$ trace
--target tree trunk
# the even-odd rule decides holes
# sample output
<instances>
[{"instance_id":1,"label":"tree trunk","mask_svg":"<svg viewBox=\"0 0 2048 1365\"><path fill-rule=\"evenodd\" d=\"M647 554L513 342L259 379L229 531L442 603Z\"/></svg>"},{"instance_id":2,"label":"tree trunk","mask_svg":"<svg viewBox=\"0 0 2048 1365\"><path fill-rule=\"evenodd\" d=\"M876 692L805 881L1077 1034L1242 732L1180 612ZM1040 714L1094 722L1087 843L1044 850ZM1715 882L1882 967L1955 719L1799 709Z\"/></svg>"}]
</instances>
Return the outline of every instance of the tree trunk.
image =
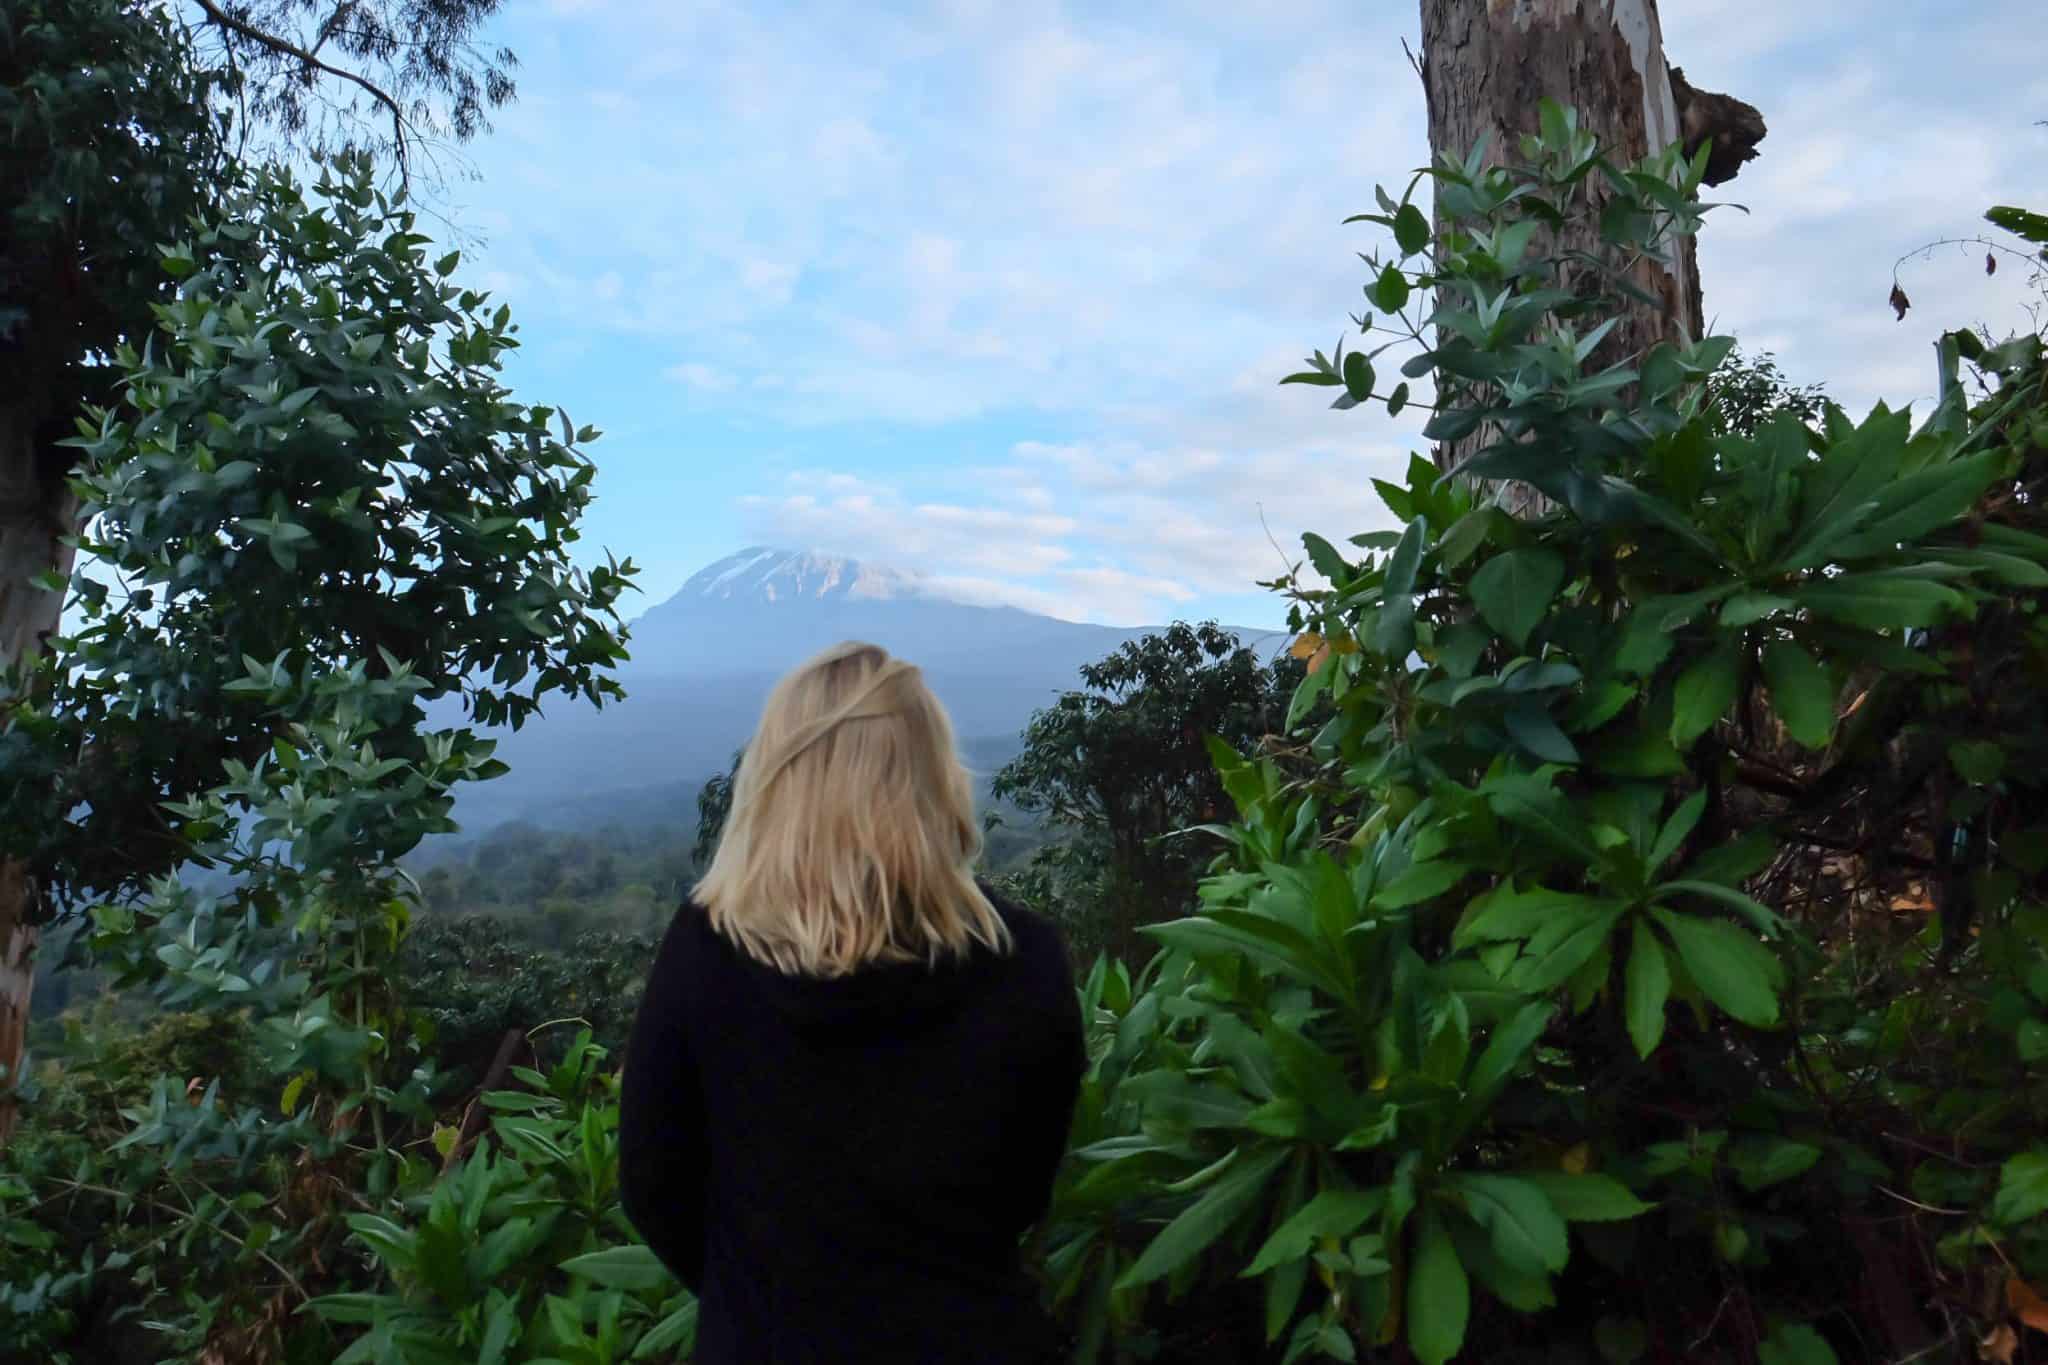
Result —
<instances>
[{"instance_id":1,"label":"tree trunk","mask_svg":"<svg viewBox=\"0 0 2048 1365\"><path fill-rule=\"evenodd\" d=\"M1432 154L1463 161L1484 133L1488 165L1518 154L1521 136L1538 132L1538 104L1545 96L1577 111L1580 126L1594 134L1613 160L1626 165L1680 141L1689 151L1711 136L1716 143L1707 183L1724 182L1754 153L1765 127L1756 110L1738 100L1697 91L1665 60L1656 0L1421 0L1423 50L1421 62ZM1601 357L1639 356L1659 341L1690 342L1700 335L1702 310L1694 240L1682 238L1668 267L1645 261L1635 282L1661 301L1655 308L1637 303L1603 344ZM1433 458L1447 469L1485 442L1476 432L1461 443L1439 445ZM1586 219L1576 241L1568 235L1557 248L1599 250L1597 212ZM1508 499L1510 511L1527 512L1542 504L1533 490L1517 486Z\"/></svg>"},{"instance_id":2,"label":"tree trunk","mask_svg":"<svg viewBox=\"0 0 2048 1365\"><path fill-rule=\"evenodd\" d=\"M45 415L25 405L0 405L0 674L39 653L60 622L64 596L35 587L30 580L51 569L68 575L73 553L61 540L71 529L77 508L64 478L65 463L51 458ZM41 912L35 882L26 864L0 855L0 1073L0 1145L5 1143L15 1124L15 1106L10 1096L23 1060Z\"/></svg>"},{"instance_id":3,"label":"tree trunk","mask_svg":"<svg viewBox=\"0 0 2048 1365\"><path fill-rule=\"evenodd\" d=\"M28 920L29 898L26 866L15 860L0 860L0 1066L5 1066L5 1075L0 1077L0 1146L7 1144L15 1127L16 1107L12 1094L25 1054L38 928Z\"/></svg>"}]
</instances>

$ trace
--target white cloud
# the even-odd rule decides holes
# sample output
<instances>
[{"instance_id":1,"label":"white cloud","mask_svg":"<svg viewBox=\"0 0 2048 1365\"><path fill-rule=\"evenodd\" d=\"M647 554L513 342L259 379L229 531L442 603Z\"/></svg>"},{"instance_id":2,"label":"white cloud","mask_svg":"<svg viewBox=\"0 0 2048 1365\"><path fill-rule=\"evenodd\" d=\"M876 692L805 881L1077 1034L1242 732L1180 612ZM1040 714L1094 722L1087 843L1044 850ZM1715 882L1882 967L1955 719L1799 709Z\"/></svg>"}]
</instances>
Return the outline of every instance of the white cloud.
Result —
<instances>
[{"instance_id":1,"label":"white cloud","mask_svg":"<svg viewBox=\"0 0 2048 1365\"><path fill-rule=\"evenodd\" d=\"M666 377L699 392L722 392L732 389L736 382L732 375L700 362L686 362L671 366L664 373Z\"/></svg>"},{"instance_id":2,"label":"white cloud","mask_svg":"<svg viewBox=\"0 0 2048 1365\"><path fill-rule=\"evenodd\" d=\"M1399 193L1427 152L1423 97L1399 44L1416 15L1311 0L1279 31L1254 8L1192 0L1132 24L1048 0L766 10L719 0L670 7L643 3L578 19L593 71L549 78L529 65L520 102L484 147L488 278L529 324L598 338L608 384L664 375L690 394L690 411L783 435L798 464L838 471L784 487L764 473L741 503L694 501L687 460L632 475L707 523L740 517L750 537L821 543L1083 615L1130 611L1152 620L1274 575L1310 528L1337 538L1388 524L1370 479L1400 475L1419 423L1328 411L1326 393L1274 382L1347 327L1374 229L1339 222L1369 205L1375 180ZM2014 281L1947 254L1906 267L1915 309L1902 324L1883 306L1894 258L1935 237L1975 231L1986 204L2048 199L2039 170L2048 100L2021 0L1989 0L1962 16L1923 6L1882 17L1841 0L1764 10L1736 0L1699 0L1663 13L1668 55L1699 85L1751 98L1771 123L1761 156L1718 194L1751 207L1715 213L1700 243L1705 302L1723 326L1856 407L1932 391L1931 339L1942 327L1981 319L2013 326Z\"/></svg>"}]
</instances>

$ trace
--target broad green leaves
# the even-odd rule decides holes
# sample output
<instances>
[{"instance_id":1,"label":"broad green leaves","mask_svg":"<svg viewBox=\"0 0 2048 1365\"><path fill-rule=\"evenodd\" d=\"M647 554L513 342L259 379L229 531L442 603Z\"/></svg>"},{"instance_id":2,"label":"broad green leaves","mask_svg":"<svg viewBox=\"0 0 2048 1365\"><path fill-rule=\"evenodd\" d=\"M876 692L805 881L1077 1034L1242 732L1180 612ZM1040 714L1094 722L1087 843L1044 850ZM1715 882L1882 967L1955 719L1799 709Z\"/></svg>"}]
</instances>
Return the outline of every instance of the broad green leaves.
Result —
<instances>
[{"instance_id":1,"label":"broad green leaves","mask_svg":"<svg viewBox=\"0 0 2048 1365\"><path fill-rule=\"evenodd\" d=\"M1812 655L1796 644L1778 640L1765 647L1762 658L1762 667L1774 708L1793 737L1808 748L1825 748L1831 739L1835 718L1835 688L1828 674Z\"/></svg>"},{"instance_id":2,"label":"broad green leaves","mask_svg":"<svg viewBox=\"0 0 2048 1365\"><path fill-rule=\"evenodd\" d=\"M1469 588L1473 603L1483 618L1513 646L1522 647L1557 595L1567 573L1563 557L1546 549L1511 550L1489 559L1473 576Z\"/></svg>"},{"instance_id":3,"label":"broad green leaves","mask_svg":"<svg viewBox=\"0 0 2048 1365\"><path fill-rule=\"evenodd\" d=\"M1881 405L1859 420L1715 338L1628 354L1631 265L1699 228L1705 160L1673 150L1636 167L1614 166L1569 110L1548 105L1519 162L1442 158L1431 170L1435 222L1383 190L1375 222L1399 250L1367 255L1366 301L1387 319L1426 296L1423 347L1398 368L1433 394L1425 438L1449 444L1375 486L1397 525L1303 541L1328 588L1282 579L1298 648L1318 669L1294 694L1271 759L1222 763L1240 814L1194 914L1152 928L1181 984L1158 999L1170 1044L1123 1091L1153 1138L1180 1142L1146 1276L1176 1292L1211 1272L1267 1276L1266 1328L1290 1359L1344 1358L1399 1331L1424 1362L1464 1352L1475 1292L1518 1314L1553 1306L1573 1224L1656 1217L1657 1237L1738 1275L1765 1263L1791 1231L1757 1202L1793 1181L1851 1189L1874 1175L1850 1143L1802 1126L1830 1105L1831 1070L1791 1077L1752 1030L1816 1027L1816 1011L1792 1008L1790 981L1843 1009L1834 937L1803 922L1920 893L1930 847L1968 863L1967 956L2019 952L1989 907L2039 897L2038 833L1999 834L2040 785L1979 709L2007 718L2043 655L2033 594L2048 586L2048 542L2021 474L2038 446L2038 347L1946 338L1943 407L1924 426ZM1338 408L1375 397L1391 346L1347 355L1343 346L1286 381L1344 388ZM1876 1075L1930 1019L1916 1010L1856 1024L1855 1065ZM2032 1066L2048 1048L2033 1006L2013 1003L2021 963L2000 995L2001 1058ZM1965 414L1953 368L1964 355L2021 385ZM1231 1179L1278 1144L1300 1159L1241 1209ZM2039 1214L2034 1168L2019 1162L1998 1199L2007 1213ZM1902 763L1916 774L1902 810L1868 807ZM1785 1361L1807 1359L1817 1342L1788 1327L1767 1339ZM1577 214L1597 220L1566 271L1556 245ZM1909 969L1880 953L1856 974L1893 983ZM1924 1191L1929 1204L1991 1203L1981 1189ZM1738 1110L1730 1130L1698 1132L1698 1107ZM1615 1349L1650 1340L1640 1321L1605 1333ZM1509 1170L1504 1155L1534 1151L1550 1171ZM1625 1238L1587 1229L1612 1266Z\"/></svg>"},{"instance_id":4,"label":"broad green leaves","mask_svg":"<svg viewBox=\"0 0 2048 1365\"><path fill-rule=\"evenodd\" d=\"M1161 1230L1119 1281L1120 1289L1141 1285L1170 1274L1203 1251L1253 1206L1263 1187L1287 1156L1285 1150L1270 1150L1252 1155L1217 1179L1199 1199Z\"/></svg>"},{"instance_id":5,"label":"broad green leaves","mask_svg":"<svg viewBox=\"0 0 2048 1365\"><path fill-rule=\"evenodd\" d=\"M1714 649L1691 663L1676 680L1670 729L1671 742L1681 751L1685 751L1733 707L1742 686L1743 658L1738 646L1731 642Z\"/></svg>"},{"instance_id":6,"label":"broad green leaves","mask_svg":"<svg viewBox=\"0 0 2048 1365\"><path fill-rule=\"evenodd\" d=\"M1681 961L1703 993L1730 1016L1754 1027L1775 1026L1779 1014L1778 997L1785 980L1784 968L1778 957L1749 934L1725 922L1698 918L1658 907L1648 912L1668 933Z\"/></svg>"},{"instance_id":7,"label":"broad green leaves","mask_svg":"<svg viewBox=\"0 0 2048 1365\"><path fill-rule=\"evenodd\" d=\"M1441 1216L1431 1210L1423 1219L1408 1280L1406 1311L1409 1344L1423 1365L1445 1365L1462 1347L1470 1311L1470 1285L1466 1270Z\"/></svg>"},{"instance_id":8,"label":"broad green leaves","mask_svg":"<svg viewBox=\"0 0 2048 1365\"><path fill-rule=\"evenodd\" d=\"M2009 1226L2048 1214L2048 1149L2037 1149L2011 1157L2002 1168L1992 1210L1993 1216Z\"/></svg>"},{"instance_id":9,"label":"broad green leaves","mask_svg":"<svg viewBox=\"0 0 2048 1365\"><path fill-rule=\"evenodd\" d=\"M1665 1028L1665 1007L1670 993L1671 979L1664 948L1645 920L1637 918L1632 927L1632 936L1625 974L1625 1010L1628 1033L1639 1056L1648 1057L1658 1046Z\"/></svg>"}]
</instances>

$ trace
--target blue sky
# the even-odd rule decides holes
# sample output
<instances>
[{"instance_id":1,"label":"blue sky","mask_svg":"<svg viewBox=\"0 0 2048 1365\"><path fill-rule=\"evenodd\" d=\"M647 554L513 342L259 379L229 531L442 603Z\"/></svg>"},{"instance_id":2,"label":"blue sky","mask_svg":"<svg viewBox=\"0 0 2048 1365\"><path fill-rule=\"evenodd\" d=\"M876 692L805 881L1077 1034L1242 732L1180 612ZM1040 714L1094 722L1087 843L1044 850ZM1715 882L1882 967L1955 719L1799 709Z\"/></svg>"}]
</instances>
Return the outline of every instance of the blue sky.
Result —
<instances>
[{"instance_id":1,"label":"blue sky","mask_svg":"<svg viewBox=\"0 0 2048 1365\"><path fill-rule=\"evenodd\" d=\"M1418 43L1416 4L1299 3L1260 19L1250 6L1187 0L1172 5L695 3L691 0L531 0L513 5L491 35L521 56L520 98L464 156L470 175L442 191L447 214L475 239L463 275L511 304L526 344L510 375L519 394L604 429L588 542L638 560L650 606L704 564L752 542L815 548L921 570L956 594L1121 625L1213 616L1244 625L1275 625L1285 606L1259 590L1309 528L1336 538L1387 524L1369 480L1400 468L1420 441L1408 423L1326 410L1327 394L1274 384L1310 348L1330 348L1356 305L1367 229L1340 223L1428 157L1422 94L1400 42ZM1931 391L1931 340L1945 324L2023 325L2018 282L1949 252L1905 274L1916 308L1902 324L1884 306L1893 259L1929 239L1973 231L1991 202L2048 203L2048 87L2036 0L1951 4L1665 0L1666 53L1697 84L1757 103L1772 128L1759 159L1722 192L1754 212L1715 214L1700 247L1708 313L1802 380L1823 380L1850 406L1923 399Z\"/></svg>"}]
</instances>

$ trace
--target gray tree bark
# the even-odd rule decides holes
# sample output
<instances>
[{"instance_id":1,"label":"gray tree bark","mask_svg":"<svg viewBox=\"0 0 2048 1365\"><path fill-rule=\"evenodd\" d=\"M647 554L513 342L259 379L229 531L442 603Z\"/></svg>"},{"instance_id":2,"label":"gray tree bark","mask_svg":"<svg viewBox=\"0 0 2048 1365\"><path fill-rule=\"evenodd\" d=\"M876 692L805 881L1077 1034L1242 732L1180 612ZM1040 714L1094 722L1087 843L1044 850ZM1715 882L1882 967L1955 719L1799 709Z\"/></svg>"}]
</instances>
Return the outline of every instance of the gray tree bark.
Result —
<instances>
[{"instance_id":1,"label":"gray tree bark","mask_svg":"<svg viewBox=\"0 0 2048 1365\"><path fill-rule=\"evenodd\" d=\"M1522 135L1538 132L1538 104L1545 96L1577 111L1580 126L1594 133L1613 159L1626 165L1678 142L1690 152L1711 136L1715 144L1706 181L1714 185L1732 177L1765 133L1757 110L1733 98L1697 91L1665 59L1656 0L1421 0L1423 50L1420 64L1427 103L1432 154L1463 160L1484 133L1488 165L1516 155ZM1696 341L1702 328L1701 292L1693 240L1685 237L1667 266L1645 261L1633 281L1659 301L1656 307L1637 304L1603 344L1601 356L1609 359L1642 354L1659 341ZM1461 443L1440 445L1433 455L1440 468L1448 468L1484 442L1477 432ZM1509 495L1510 510L1523 514L1542 504L1533 490L1517 486ZM1561 240L1558 249L1598 249L1597 213L1583 228L1585 241Z\"/></svg>"},{"instance_id":2,"label":"gray tree bark","mask_svg":"<svg viewBox=\"0 0 2048 1365\"><path fill-rule=\"evenodd\" d=\"M30 580L52 569L68 575L74 557L62 538L73 530L77 507L64 478L68 462L52 458L45 414L32 404L0 404L0 673L39 654L59 623L65 595L37 588ZM0 857L0 1069L0 1144L4 1144L14 1128L16 1113L12 1092L23 1062L42 907L34 880L21 862ZM0 698L0 721L4 721L5 700Z\"/></svg>"}]
</instances>

